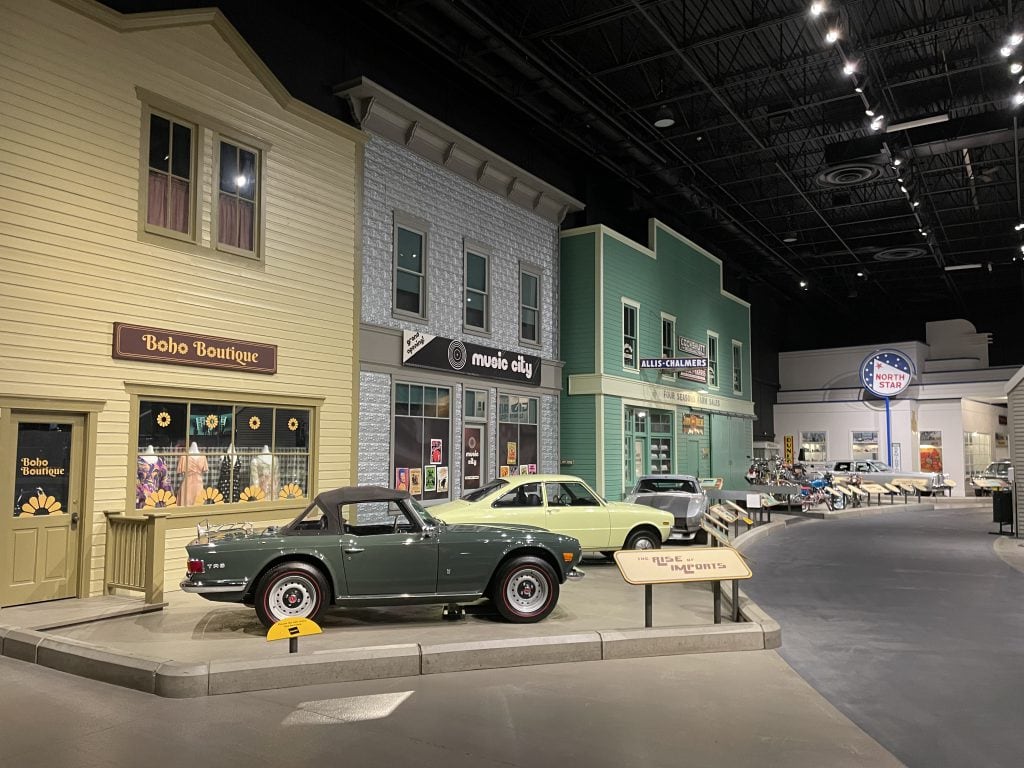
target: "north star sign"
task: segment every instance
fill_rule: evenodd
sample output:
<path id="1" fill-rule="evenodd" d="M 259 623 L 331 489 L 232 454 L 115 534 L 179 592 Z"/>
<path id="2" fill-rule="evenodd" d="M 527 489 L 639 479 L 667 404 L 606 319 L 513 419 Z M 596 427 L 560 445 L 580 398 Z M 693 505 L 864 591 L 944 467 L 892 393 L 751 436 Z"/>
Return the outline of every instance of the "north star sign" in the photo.
<path id="1" fill-rule="evenodd" d="M 541 376 L 541 361 L 539 357 L 479 345 L 416 331 L 405 330 L 403 334 L 402 365 L 413 366 L 540 386 Z"/>
<path id="2" fill-rule="evenodd" d="M 910 384 L 914 374 L 914 367 L 911 359 L 901 352 L 894 350 L 882 350 L 867 357 L 861 365 L 861 377 L 863 385 L 868 391 L 877 396 L 886 398 L 895 396 L 903 392 Z"/>

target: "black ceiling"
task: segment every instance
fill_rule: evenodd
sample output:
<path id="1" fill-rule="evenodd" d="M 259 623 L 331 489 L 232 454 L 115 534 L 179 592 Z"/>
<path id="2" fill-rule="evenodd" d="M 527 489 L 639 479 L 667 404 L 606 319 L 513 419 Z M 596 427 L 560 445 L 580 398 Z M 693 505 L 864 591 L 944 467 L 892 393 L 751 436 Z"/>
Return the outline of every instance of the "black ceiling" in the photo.
<path id="1" fill-rule="evenodd" d="M 994 335 L 993 363 L 1024 361 L 1024 232 L 1020 198 L 1017 81 L 1000 49 L 1023 26 L 1014 3 L 961 0 L 857 0 L 825 3 L 822 15 L 810 14 L 811 0 L 507 0 L 368 0 L 333 4 L 216 2 L 293 93 L 330 113 L 343 108 L 330 94 L 333 84 L 364 74 L 588 204 L 568 225 L 603 222 L 643 240 L 647 216 L 656 215 L 720 256 L 726 264 L 727 287 L 776 317 L 780 349 L 922 338 L 925 321 L 963 316 Z M 111 0 L 107 5 L 126 11 L 206 5 L 201 2 Z M 658 129 L 652 122 L 663 106 L 671 110 L 675 125 Z M 867 109 L 884 117 L 873 131 Z M 831 28 L 840 33 L 836 43 L 825 40 Z"/>

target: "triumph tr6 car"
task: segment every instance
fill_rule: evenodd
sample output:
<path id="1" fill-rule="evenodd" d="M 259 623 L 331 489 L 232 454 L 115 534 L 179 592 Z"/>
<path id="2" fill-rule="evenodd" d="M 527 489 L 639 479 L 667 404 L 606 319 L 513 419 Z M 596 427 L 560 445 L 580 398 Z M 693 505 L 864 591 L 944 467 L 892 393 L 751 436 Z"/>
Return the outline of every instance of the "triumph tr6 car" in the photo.
<path id="1" fill-rule="evenodd" d="M 569 475 L 520 475 L 494 479 L 480 488 L 465 493 L 461 499 L 431 507 L 436 516 L 450 523 L 519 523 L 537 526 L 578 538 L 585 552 L 604 552 L 608 557 L 617 549 L 658 549 L 668 538 L 674 522 L 674 516 L 669 512 L 637 504 L 607 501 L 598 496 L 581 478 Z"/>
<path id="2" fill-rule="evenodd" d="M 257 530 L 248 525 L 217 531 L 200 529 L 198 538 L 187 545 L 188 565 L 181 589 L 217 602 L 237 602 L 254 607 L 261 622 L 268 627 L 278 620 L 301 617 L 316 620 L 329 605 L 347 606 L 463 603 L 489 596 L 500 615 L 512 623 L 533 623 L 548 616 L 557 603 L 559 588 L 581 562 L 581 543 L 574 538 L 525 525 L 450 525 L 433 517 L 406 492 L 372 486 L 356 486 L 321 493 L 288 525 Z"/>

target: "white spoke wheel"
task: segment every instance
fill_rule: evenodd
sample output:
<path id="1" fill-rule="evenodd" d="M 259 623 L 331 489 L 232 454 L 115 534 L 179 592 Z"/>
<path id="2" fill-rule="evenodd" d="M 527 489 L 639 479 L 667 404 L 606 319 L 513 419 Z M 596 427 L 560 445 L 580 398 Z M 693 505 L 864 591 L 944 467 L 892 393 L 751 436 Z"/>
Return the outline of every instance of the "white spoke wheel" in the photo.
<path id="1" fill-rule="evenodd" d="M 325 607 L 328 597 L 328 589 L 324 578 L 318 569 L 305 563 L 292 562 L 278 565 L 269 570 L 261 579 L 257 587 L 255 605 L 258 617 L 265 627 L 269 627 L 279 620 L 293 618 L 307 618 L 316 622 Z"/>
<path id="2" fill-rule="evenodd" d="M 659 549 L 661 546 L 661 541 L 658 535 L 654 532 L 648 529 L 641 529 L 631 533 L 626 540 L 623 548 L 629 550 L 646 550 Z"/>
<path id="3" fill-rule="evenodd" d="M 541 620 L 550 614 L 557 602 L 559 594 L 559 583 L 551 566 L 542 559 L 535 557 L 519 557 L 508 561 L 500 569 L 494 581 L 491 595 L 492 601 L 503 618 L 514 623 L 533 623 Z"/>

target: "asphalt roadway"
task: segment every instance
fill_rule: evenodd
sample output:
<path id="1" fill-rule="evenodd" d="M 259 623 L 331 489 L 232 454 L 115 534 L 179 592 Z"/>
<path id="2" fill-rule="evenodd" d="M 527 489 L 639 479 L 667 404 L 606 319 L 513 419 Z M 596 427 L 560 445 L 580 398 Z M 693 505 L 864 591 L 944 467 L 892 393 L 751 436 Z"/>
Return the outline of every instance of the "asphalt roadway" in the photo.
<path id="1" fill-rule="evenodd" d="M 781 533 L 752 542 L 745 550 L 756 576 L 743 589 L 783 626 L 781 654 L 806 681 L 910 768 L 1017 767 L 1024 764 L 1024 575 L 996 556 L 990 508 L 895 511 L 866 518 L 792 524 Z"/>

